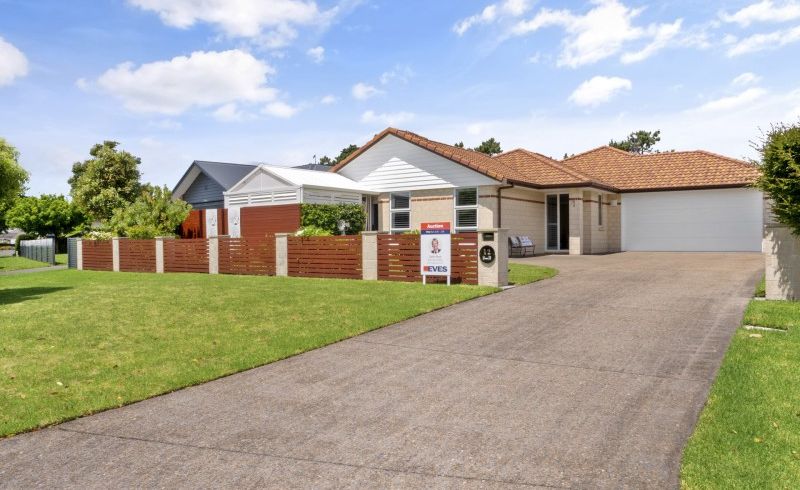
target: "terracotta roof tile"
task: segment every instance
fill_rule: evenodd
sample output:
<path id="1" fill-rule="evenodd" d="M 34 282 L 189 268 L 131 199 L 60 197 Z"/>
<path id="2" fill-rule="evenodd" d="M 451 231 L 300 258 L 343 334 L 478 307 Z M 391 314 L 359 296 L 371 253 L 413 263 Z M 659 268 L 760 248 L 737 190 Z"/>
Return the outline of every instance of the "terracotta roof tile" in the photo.
<path id="1" fill-rule="evenodd" d="M 592 177 L 565 166 L 553 159 L 538 153 L 519 148 L 496 156 L 492 159 L 498 160 L 522 174 L 526 178 L 521 183 L 539 187 L 576 186 L 594 186 L 607 188 L 608 186 Z"/>

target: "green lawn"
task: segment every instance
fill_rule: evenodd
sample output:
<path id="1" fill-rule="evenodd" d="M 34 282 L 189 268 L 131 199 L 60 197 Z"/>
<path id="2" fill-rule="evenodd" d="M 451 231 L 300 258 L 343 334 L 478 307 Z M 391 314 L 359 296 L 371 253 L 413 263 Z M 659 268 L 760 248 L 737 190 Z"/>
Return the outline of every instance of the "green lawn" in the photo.
<path id="1" fill-rule="evenodd" d="M 189 274 L 140 274 L 66 270 L 3 277 L 0 286 L 0 437 L 136 401 L 268 363 L 455 303 L 497 291 L 488 287 L 429 285 L 393 282 Z"/>
<path id="2" fill-rule="evenodd" d="M 760 297 L 762 298 L 766 296 L 765 283 L 765 279 L 763 276 L 762 278 L 757 285 L 755 291 L 754 296 L 756 297 Z"/>
<path id="3" fill-rule="evenodd" d="M 50 266 L 48 263 L 36 261 L 22 257 L 18 257 L 0 257 L 0 271 L 8 271 L 46 267 Z"/>
<path id="4" fill-rule="evenodd" d="M 731 488 L 800 488 L 800 327 L 800 302 L 751 301 L 743 323 L 787 329 L 783 332 L 756 331 L 740 328 L 734 336 L 697 427 L 684 452 L 681 476 L 682 487 L 692 489 Z"/>
<path id="5" fill-rule="evenodd" d="M 68 258 L 68 254 L 64 253 L 62 254 L 56 254 L 55 258 L 56 262 L 56 265 L 66 265 L 67 263 Z"/>
<path id="6" fill-rule="evenodd" d="M 553 277 L 559 272 L 555 269 L 546 267 L 527 265 L 515 263 L 509 263 L 509 282 L 516 285 L 522 285 Z"/>

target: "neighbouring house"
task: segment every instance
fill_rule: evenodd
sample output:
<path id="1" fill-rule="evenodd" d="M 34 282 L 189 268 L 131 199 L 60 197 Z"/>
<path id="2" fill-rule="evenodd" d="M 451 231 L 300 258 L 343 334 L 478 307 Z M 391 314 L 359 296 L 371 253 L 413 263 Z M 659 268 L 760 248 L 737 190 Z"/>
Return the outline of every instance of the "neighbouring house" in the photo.
<path id="1" fill-rule="evenodd" d="M 625 251 L 761 251 L 763 195 L 751 187 L 758 175 L 758 168 L 748 163 L 703 151 L 676 152 L 636 155 L 605 146 L 559 161 L 523 148 L 492 156 L 434 141 L 409 132 L 388 127 L 327 173 L 261 164 L 222 192 L 224 209 L 215 216 L 227 220 L 227 232 L 233 236 L 295 230 L 299 224 L 299 204 L 306 202 L 348 202 L 364 204 L 370 230 L 397 233 L 418 229 L 423 221 L 450 221 L 456 231 L 473 231 L 484 228 L 507 228 L 511 234 L 530 236 L 536 244 L 537 252 L 591 254 Z M 253 222 L 272 219 L 270 226 L 248 226 L 248 215 Z M 282 221 L 277 215 L 290 216 Z"/>
<path id="2" fill-rule="evenodd" d="M 248 174 L 255 169 L 257 165 L 249 165 L 219 162 L 201 161 L 196 160 L 192 163 L 173 189 L 172 194 L 174 198 L 183 200 L 192 205 L 193 209 L 215 209 L 224 207 L 223 193 L 232 187 Z"/>

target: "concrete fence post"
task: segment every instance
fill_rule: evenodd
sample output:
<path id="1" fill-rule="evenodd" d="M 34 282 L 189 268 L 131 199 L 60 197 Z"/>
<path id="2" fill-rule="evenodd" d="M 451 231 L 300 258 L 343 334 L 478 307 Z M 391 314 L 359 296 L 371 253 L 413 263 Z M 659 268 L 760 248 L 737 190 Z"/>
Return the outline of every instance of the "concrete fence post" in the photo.
<path id="1" fill-rule="evenodd" d="M 478 230 L 478 284 L 484 286 L 502 287 L 508 285 L 508 229 L 491 228 Z M 482 251 L 483 247 L 490 247 L 494 254 L 494 260 L 489 260 L 491 257 L 490 251 L 486 249 Z"/>
<path id="2" fill-rule="evenodd" d="M 120 271 L 120 256 L 119 245 L 120 237 L 112 237 L 112 269 L 115 273 Z"/>
<path id="3" fill-rule="evenodd" d="M 156 269 L 156 273 L 164 273 L 164 243 L 165 237 L 155 237 L 155 249 Z"/>
<path id="4" fill-rule="evenodd" d="M 362 280 L 378 280 L 378 272 L 377 231 L 365 231 L 361 232 L 362 250 Z"/>
<path id="5" fill-rule="evenodd" d="M 81 238 L 76 238 L 76 270 L 83 270 L 83 246 Z"/>
<path id="6" fill-rule="evenodd" d="M 219 238 L 215 236 L 208 238 L 208 246 L 209 274 L 219 274 Z"/>
<path id="7" fill-rule="evenodd" d="M 275 251 L 276 263 L 276 276 L 288 276 L 288 233 L 275 233 L 276 247 Z"/>

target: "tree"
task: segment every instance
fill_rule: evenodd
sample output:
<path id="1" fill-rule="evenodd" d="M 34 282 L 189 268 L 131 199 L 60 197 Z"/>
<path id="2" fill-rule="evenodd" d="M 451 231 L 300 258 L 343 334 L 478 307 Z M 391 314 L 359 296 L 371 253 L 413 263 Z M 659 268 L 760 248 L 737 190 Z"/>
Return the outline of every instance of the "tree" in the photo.
<path id="1" fill-rule="evenodd" d="M 192 206 L 181 200 L 173 200 L 170 192 L 166 186 L 161 187 L 148 185 L 144 185 L 139 195 L 132 204 L 115 209 L 109 223 L 109 227 L 115 235 L 133 238 L 154 238 L 158 236 L 173 236 L 180 225 L 187 217 Z"/>
<path id="2" fill-rule="evenodd" d="M 19 165 L 19 154 L 18 150 L 4 139 L 0 137 L 0 231 L 4 231 L 7 229 L 6 218 L 6 214 L 13 205 L 15 200 L 23 195 L 28 178 L 28 173 Z"/>
<path id="3" fill-rule="evenodd" d="M 610 140 L 608 145 L 615 148 L 632 153 L 641 154 L 654 152 L 653 148 L 661 139 L 659 129 L 653 132 L 640 130 L 630 133 L 626 139 L 618 141 Z"/>
<path id="4" fill-rule="evenodd" d="M 26 233 L 42 236 L 53 234 L 57 236 L 64 236 L 86 220 L 80 211 L 62 195 L 43 195 L 39 197 L 23 197 L 16 200 L 13 207 L 7 213 L 8 226 L 22 229 Z"/>
<path id="5" fill-rule="evenodd" d="M 457 148 L 462 148 L 462 150 L 465 146 L 463 142 L 464 141 L 460 141 L 456 143 L 453 146 Z"/>
<path id="6" fill-rule="evenodd" d="M 358 145 L 352 144 L 341 150 L 340 154 L 336 157 L 334 161 L 334 165 L 339 163 L 346 159 L 352 153 L 359 149 Z"/>
<path id="7" fill-rule="evenodd" d="M 322 165 L 330 166 L 334 165 L 334 163 L 332 159 L 326 155 L 326 156 L 321 157 L 319 160 L 319 164 Z"/>
<path id="8" fill-rule="evenodd" d="M 110 219 L 115 209 L 126 206 L 136 199 L 140 191 L 140 173 L 138 169 L 141 162 L 139 158 L 125 151 L 117 150 L 118 142 L 104 140 L 103 144 L 95 144 L 89 152 L 92 158 L 73 164 L 72 176 L 69 180 L 73 201 L 91 220 L 104 221 Z"/>
<path id="9" fill-rule="evenodd" d="M 772 199 L 772 212 L 779 223 L 789 226 L 794 234 L 800 236 L 800 125 L 775 125 L 765 136 L 758 149 L 762 157 L 761 174 L 756 186 Z"/>
<path id="10" fill-rule="evenodd" d="M 497 154 L 502 153 L 502 150 L 499 141 L 497 141 L 492 137 L 487 140 L 483 141 L 480 145 L 474 148 L 474 150 L 491 156 Z"/>

